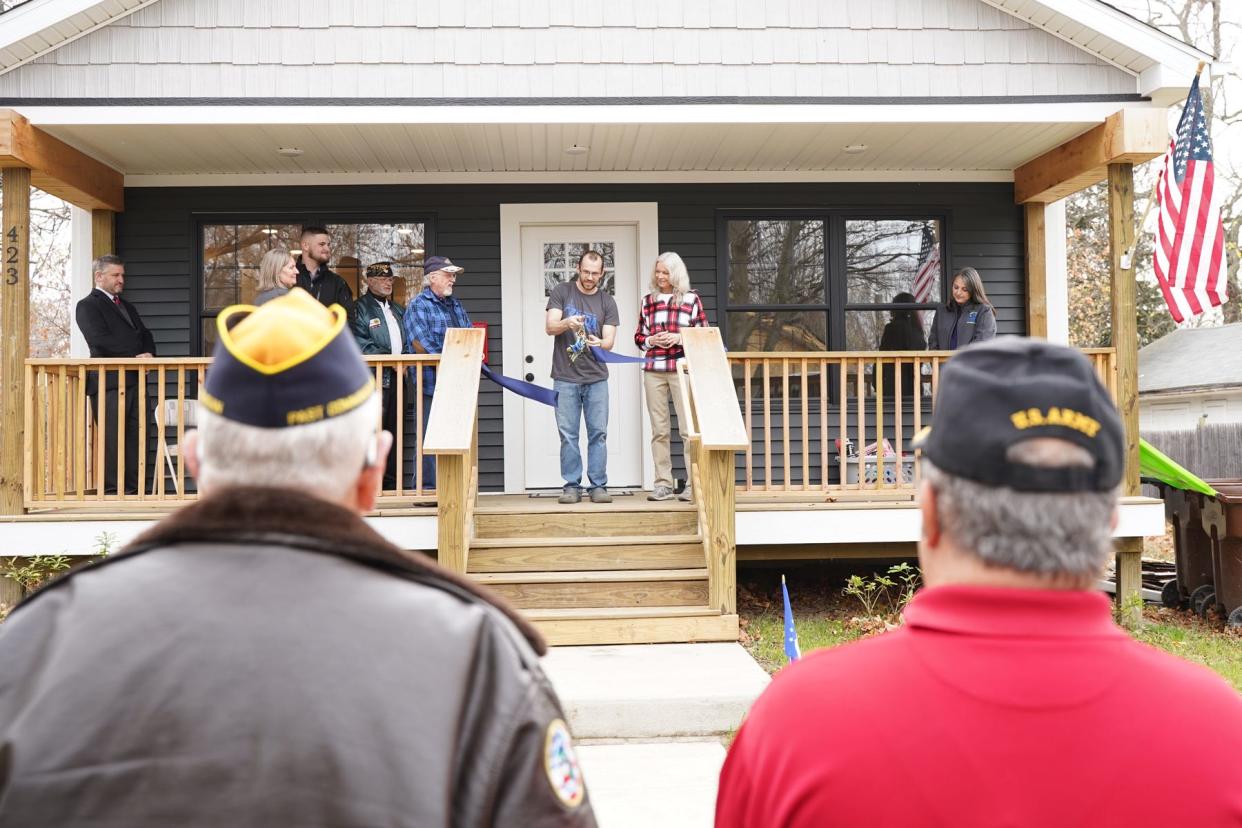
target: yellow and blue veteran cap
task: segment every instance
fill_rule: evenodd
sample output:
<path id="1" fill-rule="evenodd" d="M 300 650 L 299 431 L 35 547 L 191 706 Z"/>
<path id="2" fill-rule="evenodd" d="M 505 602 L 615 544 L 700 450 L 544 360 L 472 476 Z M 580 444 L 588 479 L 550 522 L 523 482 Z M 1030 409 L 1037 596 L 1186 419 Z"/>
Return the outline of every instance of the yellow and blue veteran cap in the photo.
<path id="1" fill-rule="evenodd" d="M 295 288 L 286 295 L 260 306 L 234 305 L 218 314 L 218 342 L 199 401 L 214 414 L 243 424 L 265 428 L 277 428 L 309 424 L 353 411 L 374 393 L 374 379 L 347 327 L 347 313 L 339 304 L 326 308 L 301 288 Z"/>
<path id="2" fill-rule="evenodd" d="M 1121 482 L 1125 458 L 1125 436 L 1120 416 L 1109 394 L 1085 356 L 1071 348 L 1036 339 L 1005 337 L 959 349 L 941 371 L 931 426 L 915 436 L 910 447 L 921 450 L 940 470 L 990 486 L 1033 492 L 1110 491 Z M 1066 440 L 1084 448 L 1095 460 L 1094 468 L 1050 468 L 1030 466 L 1008 459 L 1008 448 L 1016 443 L 1041 436 Z"/>

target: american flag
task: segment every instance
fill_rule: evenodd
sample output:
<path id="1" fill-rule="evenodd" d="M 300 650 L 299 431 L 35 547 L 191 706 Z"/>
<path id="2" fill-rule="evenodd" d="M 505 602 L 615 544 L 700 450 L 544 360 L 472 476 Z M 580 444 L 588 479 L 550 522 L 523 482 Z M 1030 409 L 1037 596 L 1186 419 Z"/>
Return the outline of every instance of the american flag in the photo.
<path id="1" fill-rule="evenodd" d="M 1171 314 L 1178 323 L 1226 302 L 1226 263 L 1223 250 L 1224 234 L 1220 214 L 1220 196 L 1216 188 L 1208 125 L 1203 109 L 1199 79 L 1196 75 L 1179 121 L 1176 137 L 1171 140 L 1157 184 L 1158 221 L 1155 240 L 1154 271 Z"/>
<path id="2" fill-rule="evenodd" d="M 923 303 L 931 301 L 931 294 L 933 286 L 940 271 L 940 259 L 939 246 L 928 225 L 924 223 L 922 231 L 922 239 L 919 256 L 919 265 L 914 279 L 913 292 L 916 302 Z"/>

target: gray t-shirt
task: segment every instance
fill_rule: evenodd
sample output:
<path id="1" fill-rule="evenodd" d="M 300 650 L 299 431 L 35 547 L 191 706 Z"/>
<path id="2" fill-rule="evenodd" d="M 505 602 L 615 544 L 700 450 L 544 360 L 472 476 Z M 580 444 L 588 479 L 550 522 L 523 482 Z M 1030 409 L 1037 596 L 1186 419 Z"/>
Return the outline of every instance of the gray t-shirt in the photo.
<path id="1" fill-rule="evenodd" d="M 619 326 L 619 314 L 615 299 L 601 289 L 590 295 L 582 294 L 575 281 L 558 284 L 549 297 L 546 310 L 561 309 L 563 319 L 578 315 L 585 316 L 584 333 L 601 338 L 603 325 Z M 595 359 L 583 337 L 568 329 L 555 337 L 551 374 L 551 378 L 581 384 L 588 384 L 608 379 L 608 367 Z"/>

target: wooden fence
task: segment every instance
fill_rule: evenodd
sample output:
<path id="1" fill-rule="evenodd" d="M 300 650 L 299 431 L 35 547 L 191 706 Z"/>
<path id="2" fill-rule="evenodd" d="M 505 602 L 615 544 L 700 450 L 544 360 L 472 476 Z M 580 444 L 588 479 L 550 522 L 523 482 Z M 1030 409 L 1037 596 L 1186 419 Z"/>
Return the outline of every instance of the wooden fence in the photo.
<path id="1" fill-rule="evenodd" d="M 1242 479 L 1242 423 L 1226 423 L 1222 424 L 1203 424 L 1193 429 L 1158 431 L 1142 431 L 1141 436 L 1158 449 L 1191 472 L 1204 479 Z M 1144 493 L 1153 496 L 1159 496 L 1155 487 L 1145 487 Z"/>
<path id="2" fill-rule="evenodd" d="M 180 450 L 187 432 L 196 425 L 198 392 L 210 363 L 210 358 L 157 358 L 153 359 L 28 359 L 26 363 L 24 502 L 27 509 L 104 505 L 123 508 L 196 499 L 197 492 Z M 393 443 L 399 471 L 395 488 L 384 490 L 380 504 L 434 498 L 434 487 L 425 487 L 422 470 L 423 370 L 408 370 L 409 382 L 396 384 L 399 417 Z M 108 421 L 133 404 L 137 409 L 136 448 L 127 445 L 126 427 L 115 428 L 115 445 L 110 448 L 116 473 L 105 476 L 107 441 L 98 438 L 109 430 Z M 366 357 L 380 386 L 385 367 L 401 371 L 439 364 L 439 355 L 410 355 L 395 357 Z M 126 466 L 137 466 L 137 491 L 125 493 Z M 88 383 L 98 388 L 96 394 L 87 394 Z"/>

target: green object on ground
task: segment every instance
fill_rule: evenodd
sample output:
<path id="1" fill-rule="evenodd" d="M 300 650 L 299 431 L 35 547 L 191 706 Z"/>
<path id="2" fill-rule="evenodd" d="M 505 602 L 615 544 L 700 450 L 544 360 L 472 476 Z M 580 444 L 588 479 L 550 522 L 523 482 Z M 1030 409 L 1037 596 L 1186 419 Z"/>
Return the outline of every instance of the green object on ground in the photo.
<path id="1" fill-rule="evenodd" d="M 1198 477 L 1185 469 L 1146 441 L 1140 438 L 1140 476 L 1155 478 L 1174 488 L 1198 492 L 1211 496 L 1216 494 L 1215 490 Z"/>

